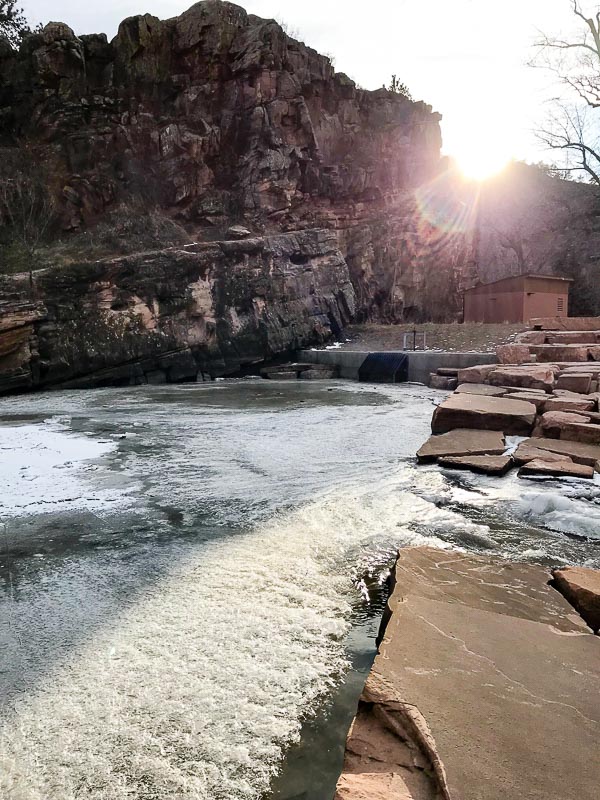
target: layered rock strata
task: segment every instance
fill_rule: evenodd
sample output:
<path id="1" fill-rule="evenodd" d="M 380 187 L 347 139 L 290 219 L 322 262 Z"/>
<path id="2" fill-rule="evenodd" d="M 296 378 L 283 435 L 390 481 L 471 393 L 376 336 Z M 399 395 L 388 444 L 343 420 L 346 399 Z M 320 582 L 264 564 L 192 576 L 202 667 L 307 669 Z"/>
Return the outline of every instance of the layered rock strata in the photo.
<path id="1" fill-rule="evenodd" d="M 341 330 L 353 314 L 355 298 L 346 263 L 331 232 L 316 230 L 268 237 L 203 244 L 48 270 L 2 279 L 0 291 L 6 310 L 0 309 L 0 392 L 55 386 L 93 386 L 175 382 L 235 373 L 242 367 L 328 338 Z"/>
<path id="2" fill-rule="evenodd" d="M 556 794 L 558 785 L 564 797 L 594 800 L 600 778 L 597 744 L 600 727 L 600 641 L 562 596 L 548 585 L 549 573 L 542 567 L 425 548 L 402 549 L 395 569 L 395 587 L 388 603 L 388 622 L 355 719 L 348 737 L 344 769 L 335 800 L 438 800 L 504 800 L 508 797 L 544 800 Z"/>

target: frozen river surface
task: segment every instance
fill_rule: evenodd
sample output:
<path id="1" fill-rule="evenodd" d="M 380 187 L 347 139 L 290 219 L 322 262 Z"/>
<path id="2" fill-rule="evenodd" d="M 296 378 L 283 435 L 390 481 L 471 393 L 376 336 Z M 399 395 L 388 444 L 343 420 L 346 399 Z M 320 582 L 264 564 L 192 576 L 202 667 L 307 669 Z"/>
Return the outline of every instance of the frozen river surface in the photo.
<path id="1" fill-rule="evenodd" d="M 334 696 L 347 677 L 353 638 L 372 605 L 372 587 L 381 583 L 398 547 L 424 543 L 442 547 L 456 546 L 549 564 L 578 563 L 600 566 L 600 485 L 477 478 L 414 465 L 414 453 L 427 435 L 433 404 L 442 395 L 416 386 L 376 387 L 342 383 L 285 383 L 252 379 L 203 385 L 51 393 L 0 400 L 0 561 L 3 582 L 0 597 L 0 797 L 10 800 L 188 800 L 253 800 L 266 796 L 288 746 L 298 739 L 304 719 Z M 288 795 L 327 800 L 316 790 Z"/>

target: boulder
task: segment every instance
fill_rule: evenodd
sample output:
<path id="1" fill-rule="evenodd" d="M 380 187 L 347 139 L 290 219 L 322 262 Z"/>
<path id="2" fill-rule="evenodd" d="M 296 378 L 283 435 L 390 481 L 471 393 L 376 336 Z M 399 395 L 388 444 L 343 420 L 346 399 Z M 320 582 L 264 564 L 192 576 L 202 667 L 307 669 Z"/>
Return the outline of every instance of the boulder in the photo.
<path id="1" fill-rule="evenodd" d="M 465 383 L 459 385 L 456 390 L 457 393 L 474 394 L 479 395 L 500 397 L 506 394 L 507 390 L 503 387 L 499 387 L 491 386 L 488 384 Z"/>
<path id="2" fill-rule="evenodd" d="M 441 376 L 456 378 L 458 377 L 458 373 L 460 368 L 456 367 L 441 367 L 436 370 L 437 374 Z"/>
<path id="3" fill-rule="evenodd" d="M 497 476 L 501 476 L 505 474 L 510 470 L 514 463 L 511 457 L 507 455 L 477 455 L 473 456 L 450 456 L 440 457 L 438 461 L 439 465 L 447 468 L 456 469 L 465 469 L 477 473 Z"/>
<path id="4" fill-rule="evenodd" d="M 561 373 L 558 377 L 556 383 L 556 388 L 582 394 L 587 394 L 590 392 L 592 377 L 592 373 L 587 373 L 573 374 L 569 374 Z"/>
<path id="5" fill-rule="evenodd" d="M 537 421 L 536 427 L 533 433 L 533 437 L 562 438 L 569 438 L 560 436 L 571 424 L 584 423 L 588 422 L 589 418 L 579 414 L 560 411 L 551 411 L 543 414 Z"/>
<path id="6" fill-rule="evenodd" d="M 539 441 L 530 439 L 521 442 L 513 454 L 513 458 L 516 464 L 521 465 L 534 460 L 541 460 L 549 462 L 562 461 L 573 463 L 573 459 L 568 454 L 554 453 L 536 446 L 534 442 Z"/>
<path id="7" fill-rule="evenodd" d="M 431 436 L 419 450 L 416 455 L 419 463 L 431 462 L 441 457 L 450 456 L 471 456 L 484 454 L 493 455 L 502 455 L 506 449 L 504 436 L 501 432 L 493 431 L 466 429 L 456 429 L 447 433 Z"/>
<path id="8" fill-rule="evenodd" d="M 431 373 L 429 383 L 430 388 L 449 391 L 452 391 L 457 388 L 457 378 L 443 376 L 435 373 Z"/>
<path id="9" fill-rule="evenodd" d="M 502 367 L 493 369 L 488 373 L 487 378 L 490 384 L 500 386 L 539 389 L 549 392 L 554 388 L 555 382 L 555 368 L 545 366 L 511 367 Z"/>
<path id="10" fill-rule="evenodd" d="M 518 473 L 518 477 L 537 476 L 562 477 L 571 477 L 587 479 L 593 479 L 595 470 L 591 467 L 566 461 L 534 459 L 522 465 Z"/>
<path id="11" fill-rule="evenodd" d="M 486 364 L 482 365 L 477 365 L 458 370 L 458 384 L 468 383 L 481 384 L 485 383 L 490 372 L 495 369 L 496 365 L 492 364 Z"/>
<path id="12" fill-rule="evenodd" d="M 536 410 L 533 404 L 525 401 L 468 394 L 453 394 L 436 408 L 432 421 L 432 430 L 433 434 L 446 432 L 458 428 L 469 428 L 502 432 L 515 435 L 530 435 L 536 416 Z"/>
<path id="13" fill-rule="evenodd" d="M 596 404 L 593 399 L 579 399 L 575 397 L 565 396 L 560 397 L 553 397 L 544 401 L 543 406 L 544 411 L 564 411 L 583 412 L 595 410 Z"/>
<path id="14" fill-rule="evenodd" d="M 499 345 L 496 349 L 496 353 L 499 363 L 504 364 L 523 364 L 531 362 L 531 354 L 529 346 L 525 344 L 507 344 L 505 345 Z"/>
<path id="15" fill-rule="evenodd" d="M 577 611 L 595 633 L 600 632 L 600 571 L 588 568 L 575 566 L 556 569 L 552 571 L 554 586 Z"/>

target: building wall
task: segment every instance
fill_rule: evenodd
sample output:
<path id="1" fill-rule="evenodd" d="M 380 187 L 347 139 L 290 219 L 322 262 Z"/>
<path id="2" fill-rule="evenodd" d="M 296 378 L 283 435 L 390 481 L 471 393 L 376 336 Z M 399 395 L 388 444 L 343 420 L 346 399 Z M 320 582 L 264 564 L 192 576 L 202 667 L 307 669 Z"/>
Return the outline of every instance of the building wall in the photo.
<path id="1" fill-rule="evenodd" d="M 535 317 L 568 317 L 568 289 L 569 285 L 567 282 L 528 278 L 525 283 L 524 310 L 524 322 Z"/>
<path id="2" fill-rule="evenodd" d="M 527 322 L 531 317 L 554 316 L 568 316 L 568 282 L 540 276 L 519 276 L 490 284 L 478 286 L 466 291 L 464 297 L 464 322 L 499 323 L 507 322 L 512 323 Z"/>
<path id="3" fill-rule="evenodd" d="M 524 296 L 523 292 L 496 291 L 484 294 L 466 291 L 464 301 L 464 322 L 499 323 L 505 322 L 516 323 L 523 321 L 524 311 Z"/>

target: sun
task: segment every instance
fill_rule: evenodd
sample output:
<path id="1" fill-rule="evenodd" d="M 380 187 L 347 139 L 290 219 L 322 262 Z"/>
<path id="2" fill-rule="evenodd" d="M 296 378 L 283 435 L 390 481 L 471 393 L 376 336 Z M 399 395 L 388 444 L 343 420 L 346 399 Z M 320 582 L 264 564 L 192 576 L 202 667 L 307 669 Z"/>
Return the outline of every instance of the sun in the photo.
<path id="1" fill-rule="evenodd" d="M 455 150 L 453 157 L 460 172 L 469 180 L 482 181 L 492 177 L 506 168 L 512 159 L 512 155 L 502 142 L 495 142 L 485 137 L 480 137 L 476 140 L 467 140 L 463 142 Z"/>

